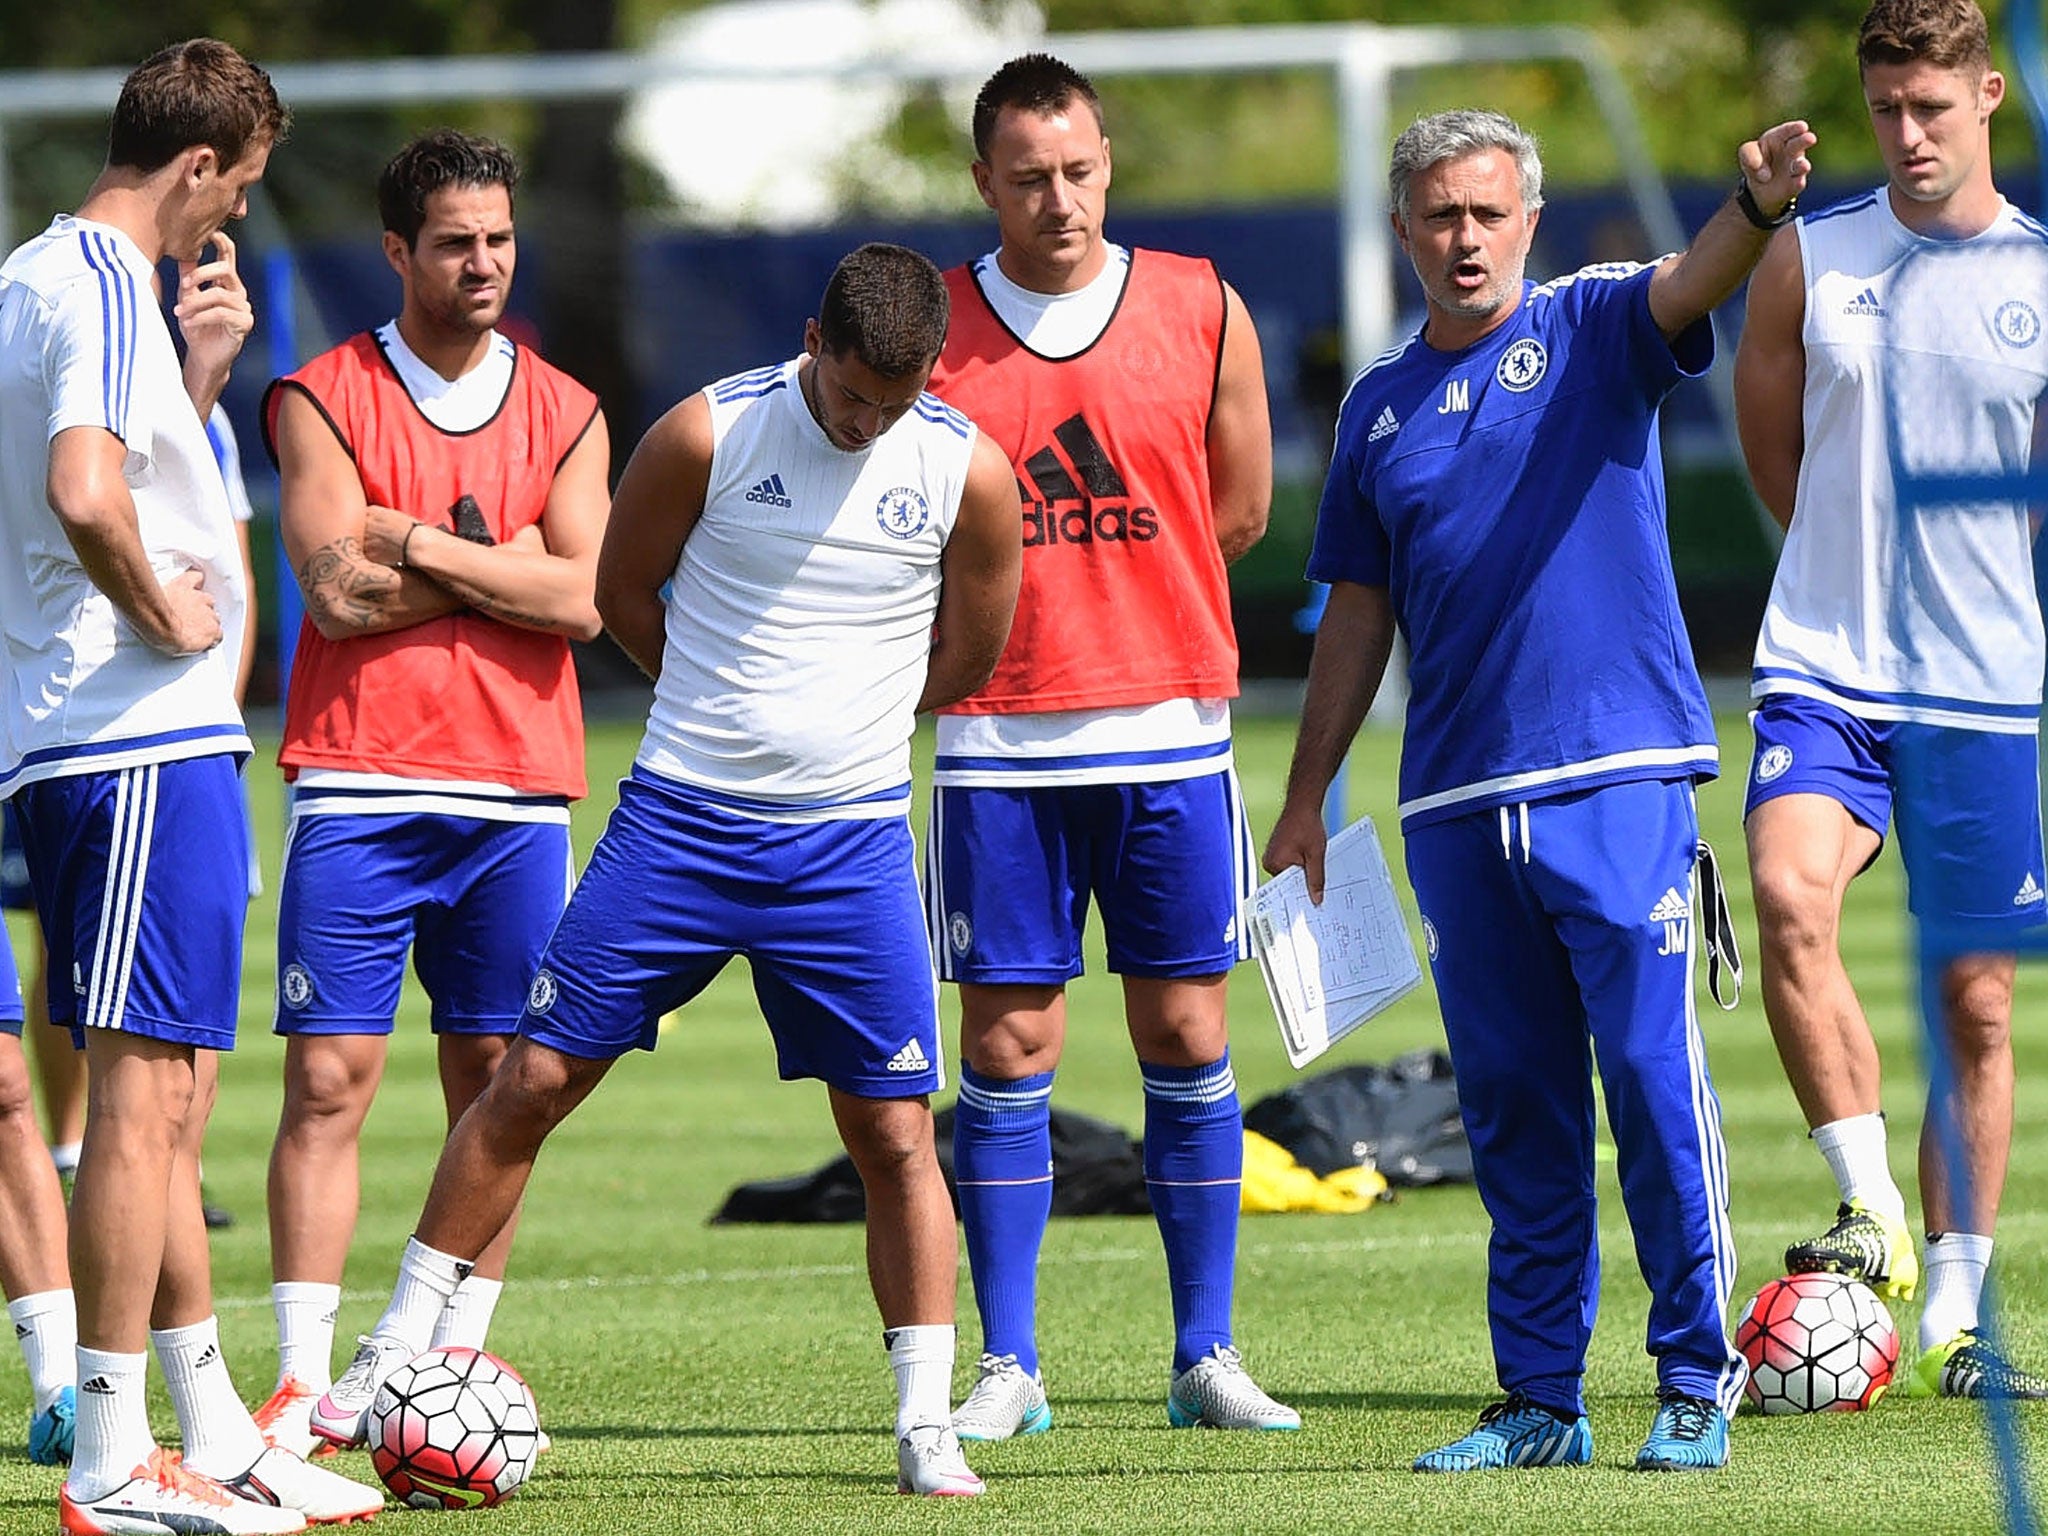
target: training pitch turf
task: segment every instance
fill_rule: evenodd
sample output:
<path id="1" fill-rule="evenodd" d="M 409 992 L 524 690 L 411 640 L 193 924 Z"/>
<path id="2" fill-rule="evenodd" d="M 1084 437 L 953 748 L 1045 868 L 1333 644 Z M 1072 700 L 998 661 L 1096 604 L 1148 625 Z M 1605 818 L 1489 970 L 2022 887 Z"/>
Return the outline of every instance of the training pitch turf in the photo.
<path id="1" fill-rule="evenodd" d="M 1052 1435 L 975 1450 L 990 1493 L 975 1505 L 894 1497 L 890 1380 L 866 1286 L 859 1228 L 708 1228 L 704 1218 L 733 1182 L 809 1169 L 836 1152 L 820 1087 L 778 1084 L 743 966 L 734 965 L 648 1056 L 627 1059 L 542 1154 L 492 1343 L 532 1381 L 555 1448 L 528 1487 L 504 1508 L 465 1516 L 387 1511 L 388 1527 L 520 1533 L 933 1531 L 1067 1532 L 1656 1531 L 1984 1530 L 2000 1523 L 1983 1422 L 1970 1405 L 1886 1400 L 1868 1415 L 1737 1421 L 1732 1468 L 1714 1475 L 1639 1475 L 1626 1470 L 1652 1412 L 1645 1303 L 1608 1161 L 1601 1189 L 1607 1279 L 1588 1380 L 1596 1462 L 1588 1469 L 1424 1479 L 1407 1470 L 1414 1454 L 1461 1433 L 1494 1390 L 1483 1312 L 1484 1215 L 1471 1189 L 1423 1191 L 1357 1216 L 1257 1216 L 1243 1223 L 1237 1336 L 1260 1383 L 1304 1412 L 1301 1433 L 1257 1436 L 1170 1431 L 1163 1412 L 1170 1333 L 1161 1254 L 1149 1220 L 1056 1221 L 1041 1281 L 1041 1341 L 1056 1427 Z M 262 1188 L 279 1099 L 280 1048 L 270 1033 L 274 896 L 251 911 L 241 1049 L 227 1060 L 206 1155 L 209 1190 L 240 1218 L 212 1247 L 223 1334 L 245 1397 L 267 1396 L 275 1366 Z M 1735 1304 L 1779 1271 L 1781 1248 L 1831 1215 L 1834 1191 L 1778 1072 L 1751 969 L 1750 987 L 1732 1015 L 1699 1003 L 1727 1126 L 1742 1285 Z M 375 1320 L 444 1129 L 421 1000 L 413 990 L 364 1144 L 364 1205 L 346 1287 L 337 1353 Z M 2018 1009 L 2020 1119 L 1997 1261 L 2017 1355 L 2048 1366 L 2048 1043 L 2040 1026 L 2048 974 L 2023 968 Z M 1843 942 L 1891 1072 L 1892 1165 L 1910 1189 L 1920 1078 L 1895 860 L 1888 854 L 1852 893 Z M 1135 1128 L 1142 1106 L 1112 987 L 1094 975 L 1076 986 L 1058 1102 Z M 29 1465 L 20 1447 L 28 1400 L 19 1365 L 0 1355 L 0 1533 L 51 1530 L 58 1473 Z M 1235 1063 L 1246 1102 L 1286 1085 L 1290 1074 L 1254 969 L 1234 979 Z M 1248 720 L 1239 729 L 1239 769 L 1261 839 L 1278 805 L 1292 722 Z M 1442 1038 L 1428 987 L 1336 1048 L 1330 1064 L 1381 1059 Z M 1746 951 L 1754 945 L 1739 827 L 1740 778 L 1704 790 L 1702 816 L 1729 874 Z M 1350 806 L 1375 814 L 1396 865 L 1392 732 L 1372 730 L 1355 754 Z M 593 802 L 578 815 L 578 847 L 587 853 L 638 736 L 636 724 L 592 730 Z M 273 893 L 280 815 L 268 752 L 251 771 Z M 979 1346 L 962 1264 L 960 1392 Z M 1748 757 L 1746 725 L 1722 718 L 1724 753 L 1739 774 Z M 2024 1414 L 2030 1451 L 2048 1450 L 2046 1403 Z M 167 1441 L 176 1427 L 159 1392 L 152 1413 Z M 367 1456 L 352 1453 L 340 1467 L 370 1478 Z M 1910 1351 L 1914 1316 L 1897 1317 Z"/>

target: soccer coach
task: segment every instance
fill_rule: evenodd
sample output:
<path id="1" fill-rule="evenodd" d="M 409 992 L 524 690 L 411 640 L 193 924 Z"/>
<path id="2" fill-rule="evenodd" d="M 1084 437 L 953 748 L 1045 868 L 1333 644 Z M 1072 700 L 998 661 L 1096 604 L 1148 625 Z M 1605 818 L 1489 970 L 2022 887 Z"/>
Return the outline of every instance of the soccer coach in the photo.
<path id="1" fill-rule="evenodd" d="M 1742 283 L 1806 182 L 1811 133 L 1793 121 L 1740 146 L 1738 189 L 1683 253 L 1651 265 L 1601 264 L 1537 287 L 1522 276 L 1541 207 L 1541 166 L 1533 138 L 1499 113 L 1460 110 L 1419 119 L 1395 142 L 1390 178 L 1394 227 L 1429 299 L 1425 327 L 1363 371 L 1345 397 L 1307 574 L 1332 586 L 1316 644 L 1284 808 L 1264 856 L 1269 871 L 1300 864 L 1321 895 L 1324 795 L 1379 686 L 1397 623 L 1410 644 L 1412 685 L 1402 755 L 1399 814 L 1482 1195 L 1491 1218 L 1488 1308 L 1502 1401 L 1486 1408 L 1473 1432 L 1417 1459 L 1418 1472 L 1584 1464 L 1593 1455 L 1582 1378 L 1599 1292 L 1590 1039 L 1617 1145 L 1622 1192 L 1651 1299 L 1647 1342 L 1658 1371 L 1658 1405 L 1637 1468 L 1682 1471 L 1723 1466 L 1743 1371 L 1722 1322 L 1735 1271 L 1719 1115 L 1691 1002 L 1693 876 L 1698 838 L 1693 786 L 1718 771 L 1712 721 L 1693 663 L 1669 561 L 1656 418 L 1662 397 L 1713 359 L 1708 313 Z"/>

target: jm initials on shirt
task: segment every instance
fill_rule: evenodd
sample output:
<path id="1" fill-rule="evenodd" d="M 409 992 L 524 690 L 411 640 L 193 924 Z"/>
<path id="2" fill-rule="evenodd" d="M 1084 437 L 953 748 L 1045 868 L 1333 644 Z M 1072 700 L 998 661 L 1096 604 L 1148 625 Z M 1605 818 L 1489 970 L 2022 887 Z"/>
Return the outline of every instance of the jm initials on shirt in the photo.
<path id="1" fill-rule="evenodd" d="M 1447 380 L 1444 398 L 1437 411 L 1439 415 L 1470 412 L 1470 380 L 1461 377 Z"/>

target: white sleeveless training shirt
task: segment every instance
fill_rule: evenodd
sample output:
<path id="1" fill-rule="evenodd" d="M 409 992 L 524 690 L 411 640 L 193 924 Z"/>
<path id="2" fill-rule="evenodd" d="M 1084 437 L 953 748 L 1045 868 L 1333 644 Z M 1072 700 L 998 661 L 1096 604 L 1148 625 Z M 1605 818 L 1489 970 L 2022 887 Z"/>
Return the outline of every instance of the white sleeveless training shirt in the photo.
<path id="1" fill-rule="evenodd" d="M 1892 458 L 1912 474 L 2018 476 L 2032 460 L 2037 405 L 2048 384 L 2048 231 L 2006 203 L 1988 230 L 1968 240 L 1926 240 L 1901 225 L 1883 188 L 1798 220 L 1805 283 L 1803 447 L 1795 504 L 1757 647 L 1752 692 L 1816 697 L 1861 717 L 2015 733 L 2035 731 L 2042 697 L 2043 625 L 2034 585 L 2030 510 L 2020 495 L 1899 507 Z"/>
<path id="2" fill-rule="evenodd" d="M 965 416 L 926 393 L 892 426 L 857 454 L 833 446 L 801 397 L 797 359 L 722 380 L 707 389 L 715 445 L 703 514 L 689 535 L 669 587 L 664 656 L 638 764 L 767 819 L 800 821 L 901 816 L 908 810 L 914 707 L 924 685 L 941 580 L 941 558 L 958 513 L 977 430 Z"/>

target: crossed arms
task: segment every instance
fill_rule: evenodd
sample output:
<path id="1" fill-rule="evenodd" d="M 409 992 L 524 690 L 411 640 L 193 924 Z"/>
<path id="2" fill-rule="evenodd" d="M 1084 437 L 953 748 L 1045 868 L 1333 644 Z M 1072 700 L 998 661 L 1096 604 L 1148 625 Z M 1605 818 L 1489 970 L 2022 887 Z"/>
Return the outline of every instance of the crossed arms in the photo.
<path id="1" fill-rule="evenodd" d="M 466 608 L 518 627 L 590 640 L 600 629 L 592 591 L 608 501 L 608 437 L 600 414 L 555 474 L 541 520 L 499 546 L 478 545 L 411 512 L 369 504 L 355 464 L 331 427 L 301 389 L 281 389 L 274 432 L 281 479 L 280 528 L 313 625 L 324 637 L 335 640 L 407 627 Z"/>

